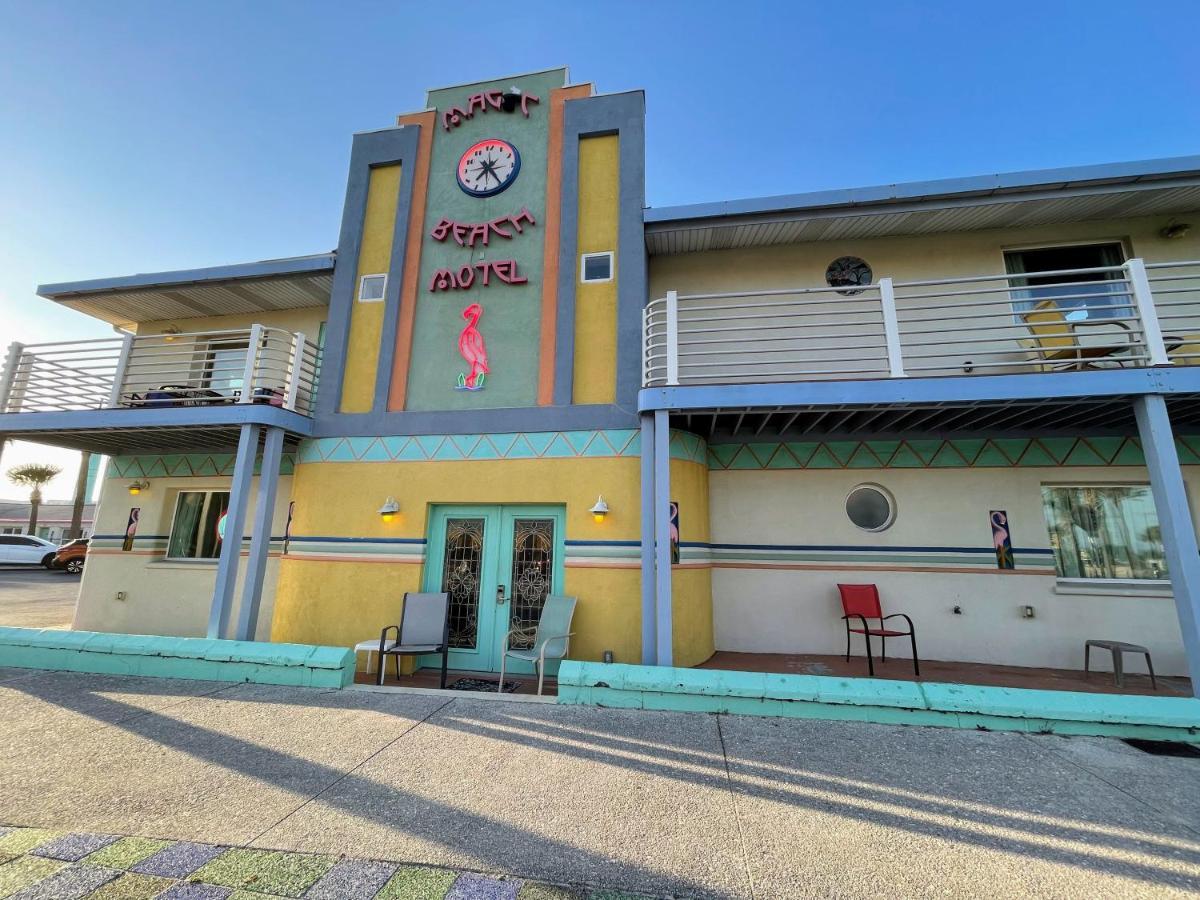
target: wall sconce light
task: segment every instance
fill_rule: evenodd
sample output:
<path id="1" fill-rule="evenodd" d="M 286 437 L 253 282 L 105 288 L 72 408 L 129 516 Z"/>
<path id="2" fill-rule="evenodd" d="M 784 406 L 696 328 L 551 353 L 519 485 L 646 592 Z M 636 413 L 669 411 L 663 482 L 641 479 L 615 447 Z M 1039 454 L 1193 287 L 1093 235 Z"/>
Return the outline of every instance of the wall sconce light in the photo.
<path id="1" fill-rule="evenodd" d="M 133 496 L 137 496 L 143 491 L 148 489 L 150 485 L 149 480 L 143 480 L 141 481 L 135 481 L 129 484 L 128 489 L 129 494 Z"/>
<path id="2" fill-rule="evenodd" d="M 522 95 L 522 91 L 515 86 L 511 86 L 507 91 L 502 94 L 501 101 L 501 107 L 504 112 L 509 113 L 514 112 L 520 102 Z"/>
<path id="3" fill-rule="evenodd" d="M 163 329 L 162 334 L 164 337 L 165 341 L 170 342 L 174 341 L 177 335 L 181 334 L 181 330 L 177 327 L 173 326 L 168 326 L 167 328 Z"/>
<path id="4" fill-rule="evenodd" d="M 595 523 L 602 523 L 609 512 L 609 508 L 601 494 L 595 505 L 589 510 L 593 517 Z"/>
<path id="5" fill-rule="evenodd" d="M 393 521 L 400 509 L 400 505 L 393 497 L 389 496 L 378 511 L 381 518 L 385 523 Z"/>
<path id="6" fill-rule="evenodd" d="M 1186 223 L 1172 223 L 1160 230 L 1160 236 L 1166 239 L 1181 239 L 1187 236 L 1190 230 L 1190 224 Z"/>

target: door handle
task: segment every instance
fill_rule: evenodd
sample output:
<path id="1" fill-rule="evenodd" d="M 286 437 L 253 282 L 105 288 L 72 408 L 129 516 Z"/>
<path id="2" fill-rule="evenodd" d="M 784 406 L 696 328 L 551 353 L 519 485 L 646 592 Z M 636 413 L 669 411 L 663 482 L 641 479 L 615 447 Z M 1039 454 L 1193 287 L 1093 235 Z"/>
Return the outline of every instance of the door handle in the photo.
<path id="1" fill-rule="evenodd" d="M 496 595 L 496 601 L 497 605 L 503 605 L 506 603 L 505 586 L 501 584 L 497 586 Z"/>

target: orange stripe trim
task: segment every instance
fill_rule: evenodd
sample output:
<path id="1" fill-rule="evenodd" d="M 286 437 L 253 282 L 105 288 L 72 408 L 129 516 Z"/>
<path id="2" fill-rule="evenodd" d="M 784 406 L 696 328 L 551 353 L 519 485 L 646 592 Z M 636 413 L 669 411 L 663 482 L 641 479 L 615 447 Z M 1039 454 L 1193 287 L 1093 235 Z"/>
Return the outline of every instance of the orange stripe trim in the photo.
<path id="1" fill-rule="evenodd" d="M 559 265 L 562 189 L 562 161 L 565 102 L 570 99 L 579 99 L 592 96 L 592 84 L 585 84 L 551 90 L 546 189 L 545 232 L 539 352 L 539 366 L 537 404 L 543 406 L 552 405 L 553 397 L 556 344 L 557 307 L 557 288 Z"/>
<path id="2" fill-rule="evenodd" d="M 436 117 L 434 110 L 401 116 L 396 121 L 401 125 L 417 125 L 421 128 L 415 171 L 411 174 L 414 179 L 407 234 L 407 243 L 394 355 L 387 409 L 391 411 L 404 410 L 405 404 L 419 281 L 419 272 L 432 144 Z"/>

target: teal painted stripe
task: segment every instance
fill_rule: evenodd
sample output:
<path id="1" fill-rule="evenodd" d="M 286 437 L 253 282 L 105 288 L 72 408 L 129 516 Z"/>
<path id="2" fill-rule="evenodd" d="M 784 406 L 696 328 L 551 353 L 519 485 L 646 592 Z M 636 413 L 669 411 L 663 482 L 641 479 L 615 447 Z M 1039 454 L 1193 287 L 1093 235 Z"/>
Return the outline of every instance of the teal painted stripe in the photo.
<path id="1" fill-rule="evenodd" d="M 1179 740 L 1200 743 L 1200 700 L 1193 698 L 1132 696 L 808 675 L 792 675 L 593 663 L 565 660 L 558 673 L 558 702 L 563 704 L 854 721 L 1043 733 L 1078 734 Z"/>

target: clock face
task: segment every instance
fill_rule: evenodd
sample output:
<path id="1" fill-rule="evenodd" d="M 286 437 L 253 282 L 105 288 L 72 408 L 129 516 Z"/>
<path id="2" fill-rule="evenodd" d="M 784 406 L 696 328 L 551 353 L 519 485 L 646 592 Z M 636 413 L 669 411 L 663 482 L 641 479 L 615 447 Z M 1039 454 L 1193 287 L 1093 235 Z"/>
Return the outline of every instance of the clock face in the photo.
<path id="1" fill-rule="evenodd" d="M 488 197 L 502 192 L 514 182 L 520 170 L 520 155 L 513 145 L 503 140 L 491 138 L 480 141 L 467 149 L 460 159 L 457 168 L 457 181 L 462 190 L 469 195 L 477 197 Z"/>

